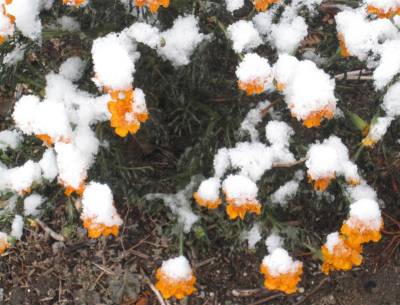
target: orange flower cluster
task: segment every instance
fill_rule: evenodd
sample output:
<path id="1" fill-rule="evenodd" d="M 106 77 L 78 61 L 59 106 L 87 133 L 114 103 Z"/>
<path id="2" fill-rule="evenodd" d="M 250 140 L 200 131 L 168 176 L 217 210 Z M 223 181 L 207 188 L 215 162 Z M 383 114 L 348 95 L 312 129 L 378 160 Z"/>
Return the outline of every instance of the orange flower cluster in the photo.
<path id="1" fill-rule="evenodd" d="M 350 53 L 346 46 L 343 34 L 339 33 L 338 35 L 339 47 L 340 51 L 340 55 L 345 58 L 351 57 L 349 56 L 351 55 Z"/>
<path id="2" fill-rule="evenodd" d="M 347 241 L 344 236 L 339 236 L 339 242 L 333 247 L 333 251 L 331 253 L 327 246 L 323 245 L 321 249 L 323 257 L 323 261 L 322 270 L 325 274 L 329 274 L 330 271 L 337 270 L 343 270 L 345 271 L 349 270 L 354 266 L 359 266 L 362 261 L 361 251 L 362 253 L 362 245 L 353 248 Z"/>
<path id="3" fill-rule="evenodd" d="M 113 235 L 117 237 L 119 233 L 119 225 L 107 226 L 103 224 L 96 223 L 91 219 L 82 219 L 83 221 L 83 226 L 88 232 L 88 237 L 94 239 L 98 238 L 103 235 L 104 237 L 108 237 L 109 235 Z"/>
<path id="4" fill-rule="evenodd" d="M 86 3 L 87 0 L 63 0 L 63 4 L 70 5 L 74 5 L 74 6 L 78 7 Z"/>
<path id="5" fill-rule="evenodd" d="M 36 135 L 36 137 L 46 144 L 46 145 L 50 147 L 51 145 L 52 147 L 53 142 L 52 138 L 49 135 L 45 134 L 40 134 Z"/>
<path id="6" fill-rule="evenodd" d="M 150 10 L 153 13 L 157 12 L 160 6 L 162 6 L 166 9 L 169 5 L 170 0 L 136 0 L 135 3 L 136 6 L 140 7 L 147 6 Z"/>
<path id="7" fill-rule="evenodd" d="M 115 133 L 121 137 L 125 137 L 129 133 L 133 134 L 137 132 L 140 127 L 140 123 L 145 122 L 148 118 L 148 113 L 135 113 L 133 109 L 134 99 L 134 93 L 132 88 L 125 90 L 113 90 L 109 91 L 111 99 L 108 103 L 108 109 L 111 114 L 111 126 L 115 129 Z"/>
<path id="8" fill-rule="evenodd" d="M 244 82 L 238 81 L 238 86 L 241 90 L 246 91 L 246 94 L 250 96 L 252 95 L 259 94 L 263 93 L 265 90 L 265 82 L 264 82 L 260 80 L 254 80 L 250 82 Z"/>
<path id="9" fill-rule="evenodd" d="M 297 284 L 300 282 L 302 273 L 303 273 L 302 264 L 299 264 L 295 272 L 291 272 L 283 274 L 280 274 L 277 276 L 272 275 L 269 270 L 268 267 L 261 263 L 260 272 L 265 276 L 264 286 L 269 290 L 278 290 L 286 293 L 287 294 L 291 294 L 297 292 Z"/>
<path id="10" fill-rule="evenodd" d="M 311 113 L 311 114 L 307 116 L 303 122 L 303 125 L 307 127 L 307 128 L 318 127 L 320 126 L 321 122 L 324 118 L 329 120 L 333 118 L 334 114 L 334 110 L 329 107 L 327 107 Z"/>
<path id="11" fill-rule="evenodd" d="M 400 7 L 398 8 L 392 8 L 387 11 L 385 11 L 382 9 L 377 8 L 371 5 L 370 4 L 367 8 L 368 13 L 371 14 L 378 16 L 380 18 L 391 18 L 395 16 L 396 15 L 400 15 Z"/>
<path id="12" fill-rule="evenodd" d="M 361 245 L 368 242 L 378 242 L 381 238 L 381 232 L 380 232 L 383 228 L 383 220 L 382 218 L 380 229 L 375 229 L 371 228 L 358 219 L 353 219 L 351 218 L 344 223 L 341 228 L 341 232 L 346 238 L 347 243 L 352 247 L 356 249 Z"/>
<path id="13" fill-rule="evenodd" d="M 351 217 L 346 221 L 345 221 L 340 230 L 339 241 L 334 247 L 332 252 L 329 251 L 326 245 L 322 246 L 323 263 L 322 267 L 322 271 L 326 274 L 333 270 L 350 270 L 354 266 L 360 265 L 362 261 L 362 246 L 363 244 L 371 241 L 376 242 L 381 239 L 381 234 L 380 232 L 383 227 L 383 219 L 381 220 L 381 224 L 378 229 L 372 228 L 360 220 L 353 217 Z"/>
<path id="14" fill-rule="evenodd" d="M 236 202 L 235 204 L 235 199 L 232 199 L 227 197 L 226 199 L 228 203 L 227 208 L 226 206 L 226 211 L 230 219 L 235 220 L 238 216 L 242 221 L 247 213 L 254 213 L 258 216 L 261 212 L 261 204 L 256 200 L 238 204 Z"/>
<path id="15" fill-rule="evenodd" d="M 286 86 L 284 83 L 280 83 L 276 81 L 274 81 L 275 86 L 276 90 L 280 91 L 278 92 L 283 92 L 285 90 Z"/>
<path id="16" fill-rule="evenodd" d="M 5 238 L 1 238 L 0 241 L 0 254 L 4 253 L 10 246 L 10 244 L 7 239 L 6 236 Z M 4 234 L 5 235 L 3 232 L 2 235 Z"/>
<path id="17" fill-rule="evenodd" d="M 217 199 L 213 201 L 209 200 L 206 200 L 201 197 L 198 192 L 195 192 L 193 196 L 197 204 L 198 204 L 203 207 L 205 207 L 209 209 L 216 209 L 222 202 L 220 198 L 217 198 Z"/>
<path id="18" fill-rule="evenodd" d="M 47 134 L 39 134 L 35 136 L 37 137 L 36 138 L 40 139 L 46 146 L 50 147 L 54 144 L 54 140 Z M 69 140 L 71 139 L 66 139 L 63 137 L 62 136 L 60 140 L 59 138 L 59 142 L 68 143 L 72 142 Z"/>
<path id="19" fill-rule="evenodd" d="M 71 186 L 64 184 L 66 183 L 61 182 L 61 183 L 65 188 L 64 194 L 69 197 L 75 192 L 77 195 L 82 196 L 83 193 L 85 189 L 85 181 L 82 181 L 77 189 Z"/>
<path id="20" fill-rule="evenodd" d="M 161 268 L 159 268 L 156 274 L 157 282 L 155 286 L 161 293 L 164 298 L 167 299 L 174 297 L 179 300 L 185 297 L 190 295 L 196 291 L 196 289 L 194 286 L 196 282 L 196 278 L 193 274 L 188 280 L 176 280 L 171 278 L 164 274 Z"/>
<path id="21" fill-rule="evenodd" d="M 7 12 L 6 5 L 10 5 L 12 2 L 12 0 L 6 0 L 5 3 L 6 4 L 2 4 L 0 12 L 2 14 L 9 19 L 9 23 L 12 25 L 16 24 L 15 23 L 15 16 L 12 15 Z M 6 37 L 2 35 L 0 35 L 0 44 L 4 43 L 6 39 Z"/>
<path id="22" fill-rule="evenodd" d="M 376 140 L 369 136 L 366 136 L 362 141 L 362 145 L 365 147 L 371 148 L 375 146 L 374 145 L 378 142 Z"/>
<path id="23" fill-rule="evenodd" d="M 255 7 L 257 11 L 266 11 L 269 7 L 271 5 L 275 3 L 279 2 L 279 0 L 254 0 L 253 2 Z"/>
<path id="24" fill-rule="evenodd" d="M 335 177 L 336 176 L 330 176 L 317 179 L 315 179 L 310 175 L 308 175 L 308 181 L 314 185 L 314 189 L 322 192 L 326 190 L 330 183 Z"/>

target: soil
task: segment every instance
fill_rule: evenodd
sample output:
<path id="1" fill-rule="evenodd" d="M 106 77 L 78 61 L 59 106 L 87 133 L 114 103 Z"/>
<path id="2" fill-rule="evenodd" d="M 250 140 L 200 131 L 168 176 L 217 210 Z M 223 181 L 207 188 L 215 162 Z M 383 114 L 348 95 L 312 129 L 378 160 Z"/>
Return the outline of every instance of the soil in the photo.
<path id="1" fill-rule="evenodd" d="M 26 241 L 21 241 L 0 260 L 1 284 L 4 290 L 1 304 L 20 305 L 80 304 L 95 305 L 110 304 L 137 305 L 160 304 L 148 284 L 148 280 L 154 283 L 154 273 L 169 250 L 170 241 L 165 237 L 159 237 L 156 233 L 161 224 L 159 219 L 152 218 L 140 213 L 136 210 L 127 210 L 125 224 L 118 239 L 87 240 L 84 230 L 77 228 L 78 234 L 71 241 L 64 243 L 56 241 L 35 226 L 26 234 Z M 365 249 L 363 266 L 346 273 L 339 272 L 326 276 L 320 272 L 318 262 L 306 253 L 297 254 L 304 261 L 305 271 L 298 293 L 291 296 L 284 296 L 280 293 L 270 292 L 262 288 L 262 277 L 258 270 L 262 257 L 259 253 L 227 246 L 218 247 L 218 241 L 214 240 L 209 248 L 203 252 L 189 242 L 185 243 L 185 253 L 189 258 L 194 268 L 198 280 L 196 293 L 185 301 L 170 300 L 168 304 L 235 304 L 308 305 L 398 305 L 400 301 L 400 263 L 398 249 L 391 248 L 391 240 L 396 241 L 398 237 L 384 236 L 382 241 Z M 60 223 L 60 219 L 48 225 L 56 230 Z"/>

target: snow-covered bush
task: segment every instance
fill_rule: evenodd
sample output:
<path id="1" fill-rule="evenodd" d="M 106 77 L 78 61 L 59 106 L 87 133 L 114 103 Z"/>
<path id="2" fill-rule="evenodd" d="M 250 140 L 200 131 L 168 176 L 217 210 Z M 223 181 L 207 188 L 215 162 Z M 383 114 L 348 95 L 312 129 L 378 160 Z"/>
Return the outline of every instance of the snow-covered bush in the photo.
<path id="1" fill-rule="evenodd" d="M 180 6 L 168 0 L 121 0 L 105 8 L 91 0 L 0 0 L 0 78 L 11 92 L 11 107 L 0 126 L 0 195 L 7 203 L 3 210 L 12 216 L 0 232 L 0 255 L 22 238 L 27 221 L 40 221 L 43 210 L 51 208 L 53 198 L 61 199 L 56 189 L 63 191 L 69 203 L 78 213 L 89 238 L 118 238 L 126 220 L 123 201 L 148 202 L 161 199 L 177 220 L 180 248 L 179 255 L 164 261 L 156 273 L 156 287 L 164 298 L 181 299 L 196 292 L 195 270 L 184 255 L 183 235 L 200 234 L 203 219 L 214 217 L 229 226 L 229 221 L 240 222 L 241 234 L 252 250 L 265 235 L 268 253 L 262 260 L 260 269 L 267 289 L 295 293 L 303 273 L 303 263 L 291 256 L 293 236 L 285 233 L 285 226 L 275 219 L 274 212 L 285 213 L 296 198 L 312 194 L 314 199 L 330 195 L 348 205 L 348 217 L 338 231 L 328 234 L 320 251 L 307 244 L 302 245 L 322 260 L 322 271 L 348 270 L 361 264 L 363 244 L 380 241 L 383 222 L 378 195 L 368 183 L 368 173 L 358 158 L 364 149 L 371 148 L 383 139 L 400 114 L 400 0 L 363 0 L 357 8 L 339 6 L 339 12 L 330 21 L 335 23 L 334 48 L 324 53 L 314 47 L 306 48 L 311 36 L 325 27 L 313 28 L 323 11 L 322 0 L 234 0 L 198 2 Z M 132 146 L 138 146 L 145 158 L 156 150 L 165 151 L 160 143 L 170 139 L 170 130 L 191 144 L 173 143 L 179 161 L 168 155 L 180 179 L 184 176 L 187 187 L 163 193 L 162 178 L 155 188 L 141 188 L 144 173 L 134 174 L 135 166 L 124 162 L 138 153 Z M 360 117 L 368 115 L 355 105 L 349 110 L 340 89 L 354 71 L 335 72 L 335 63 L 351 67 L 354 62 L 368 71 L 371 87 L 383 100 L 369 124 Z M 80 41 L 79 47 L 62 44 L 63 38 L 71 36 Z M 362 131 L 349 136 L 349 122 Z M 211 74 L 216 70 L 223 76 L 218 79 Z M 95 19 L 97 13 L 105 18 L 107 22 Z M 225 219 L 219 211 L 222 206 L 226 211 Z M 120 18 L 111 17 L 114 8 Z M 49 56 L 49 44 L 56 50 Z M 16 83 L 7 82 L 15 74 Z M 126 169 L 130 174 L 117 175 Z M 156 144 L 146 143 L 146 137 Z M 226 86 L 230 95 L 224 96 Z"/>

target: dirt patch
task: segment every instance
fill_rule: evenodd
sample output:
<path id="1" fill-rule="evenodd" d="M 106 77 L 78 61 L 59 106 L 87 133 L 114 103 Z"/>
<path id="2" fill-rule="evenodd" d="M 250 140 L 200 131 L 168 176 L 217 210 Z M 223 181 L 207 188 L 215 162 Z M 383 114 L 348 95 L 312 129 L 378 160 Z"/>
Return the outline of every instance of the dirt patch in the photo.
<path id="1" fill-rule="evenodd" d="M 88 241 L 83 230 L 77 229 L 79 234 L 67 244 L 56 242 L 36 228 L 26 233 L 26 241 L 21 242 L 0 261 L 1 284 L 4 289 L 2 304 L 18 305 L 83 304 L 91 305 L 110 304 L 138 305 L 159 304 L 146 282 L 145 277 L 154 283 L 154 274 L 164 258 L 171 255 L 171 242 L 157 228 L 162 227 L 160 220 L 141 215 L 135 210 L 128 210 L 126 216 L 126 223 L 118 239 Z M 369 247 L 365 252 L 365 262 L 362 267 L 346 273 L 335 273 L 329 278 L 320 273 L 318 262 L 310 256 L 300 257 L 304 261 L 305 273 L 298 293 L 289 297 L 262 289 L 263 280 L 258 268 L 264 253 L 252 252 L 219 240 L 213 240 L 210 247 L 201 249 L 188 240 L 185 245 L 185 253 L 193 264 L 198 281 L 196 294 L 187 299 L 187 304 L 221 304 L 324 305 L 397 305 L 400 298 L 400 264 L 396 253 L 387 262 L 388 257 L 383 256 L 386 252 L 389 238 L 385 238 L 380 244 Z M 50 224 L 56 230 L 61 224 L 58 220 Z M 173 300 L 169 304 L 185 304 Z"/>

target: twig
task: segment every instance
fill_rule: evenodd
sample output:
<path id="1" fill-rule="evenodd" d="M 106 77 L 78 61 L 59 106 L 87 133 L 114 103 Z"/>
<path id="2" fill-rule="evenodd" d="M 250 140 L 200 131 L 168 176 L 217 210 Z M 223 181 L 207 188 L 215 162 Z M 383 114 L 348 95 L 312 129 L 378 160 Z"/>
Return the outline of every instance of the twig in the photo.
<path id="1" fill-rule="evenodd" d="M 35 218 L 35 222 L 48 234 L 54 239 L 58 241 L 64 242 L 65 240 L 65 238 L 61 235 L 57 233 L 50 228 L 44 223 L 39 219 L 37 218 Z"/>
<path id="2" fill-rule="evenodd" d="M 195 265 L 196 268 L 199 268 L 204 266 L 210 263 L 216 259 L 215 257 L 210 257 L 212 258 L 209 258 Z"/>
<path id="3" fill-rule="evenodd" d="M 255 289 L 233 289 L 232 291 L 232 295 L 235 297 L 247 297 L 251 296 L 256 295 L 263 291 L 263 289 L 259 288 Z"/>
<path id="4" fill-rule="evenodd" d="M 164 299 L 159 291 L 152 283 L 148 276 L 145 274 L 143 270 L 141 270 L 141 273 L 144 278 L 145 281 L 149 286 L 156 296 L 158 300 L 161 305 L 171 305 L 167 302 L 169 301 L 164 300 Z"/>
<path id="5" fill-rule="evenodd" d="M 278 293 L 267 297 L 254 302 L 249 304 L 250 305 L 257 305 L 262 304 L 266 302 L 270 301 L 277 298 L 285 296 L 283 293 Z"/>
<path id="6" fill-rule="evenodd" d="M 373 76 L 369 74 L 363 74 L 363 70 L 356 70 L 354 71 L 350 71 L 348 72 L 335 75 L 335 79 L 340 80 L 345 80 L 343 79 L 350 80 L 372 80 L 373 78 Z"/>
<path id="7" fill-rule="evenodd" d="M 292 167 L 303 163 L 308 159 L 304 158 L 302 158 L 298 160 L 293 162 L 289 162 L 275 163 L 271 166 L 274 168 L 287 168 Z"/>
<path id="8" fill-rule="evenodd" d="M 265 118 L 265 117 L 269 112 L 278 102 L 279 101 L 275 101 L 271 103 L 267 106 L 267 107 L 261 110 L 261 117 L 264 118 Z"/>
<path id="9" fill-rule="evenodd" d="M 317 292 L 326 282 L 330 281 L 330 277 L 325 277 L 316 287 L 301 299 L 293 305 L 299 305 L 301 304 L 311 296 Z"/>
<path id="10" fill-rule="evenodd" d="M 109 269 L 96 263 L 92 262 L 92 264 L 104 272 L 110 275 L 115 275 L 115 273 Z"/>

